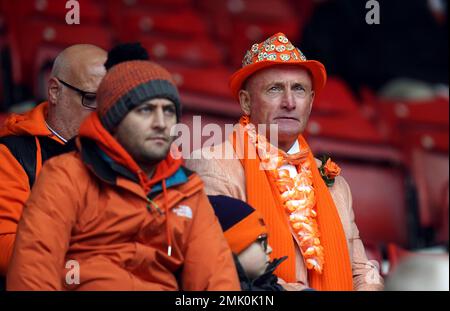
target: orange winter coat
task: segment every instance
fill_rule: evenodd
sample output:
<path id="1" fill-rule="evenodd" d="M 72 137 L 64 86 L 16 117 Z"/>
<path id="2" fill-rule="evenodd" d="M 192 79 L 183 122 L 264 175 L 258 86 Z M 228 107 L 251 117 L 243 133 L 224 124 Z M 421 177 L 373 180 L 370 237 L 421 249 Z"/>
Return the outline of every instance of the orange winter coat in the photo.
<path id="1" fill-rule="evenodd" d="M 6 275 L 7 268 L 10 260 L 16 235 L 17 225 L 22 214 L 23 207 L 30 193 L 30 189 L 28 177 L 22 166 L 5 145 L 0 144 L 0 276 Z M 0 137 L 13 136 L 27 136 L 34 137 L 36 141 L 36 176 L 38 175 L 42 165 L 41 148 L 40 143 L 37 137 L 48 137 L 60 144 L 63 145 L 62 141 L 51 133 L 46 126 L 45 121 L 45 117 L 48 105 L 47 103 L 42 103 L 27 113 L 22 115 L 14 114 L 10 116 L 0 128 Z"/>
<path id="2" fill-rule="evenodd" d="M 55 157 L 46 162 L 27 202 L 23 217 L 19 224 L 17 239 L 7 278 L 7 290 L 59 290 L 63 289 L 90 290 L 239 290 L 239 284 L 231 253 L 203 188 L 203 184 L 198 176 L 181 166 L 180 162 L 169 157 L 158 165 L 153 180 L 146 180 L 131 158 L 100 124 L 96 114 L 91 114 L 80 130 L 79 151 Z M 73 259 L 79 269 L 79 285 L 69 281 L 74 275 Z"/>

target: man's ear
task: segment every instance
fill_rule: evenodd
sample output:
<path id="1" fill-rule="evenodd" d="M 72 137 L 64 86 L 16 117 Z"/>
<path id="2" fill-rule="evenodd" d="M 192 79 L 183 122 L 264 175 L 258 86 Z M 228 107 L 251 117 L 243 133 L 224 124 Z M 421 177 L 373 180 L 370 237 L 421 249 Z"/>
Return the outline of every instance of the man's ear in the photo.
<path id="1" fill-rule="evenodd" d="M 51 77 L 48 82 L 48 87 L 47 92 L 48 100 L 49 104 L 54 105 L 56 105 L 60 90 L 60 86 L 56 78 L 55 77 Z"/>
<path id="2" fill-rule="evenodd" d="M 241 89 L 239 92 L 239 100 L 241 108 L 245 115 L 250 115 L 250 108 L 251 106 L 250 95 L 248 91 Z"/>

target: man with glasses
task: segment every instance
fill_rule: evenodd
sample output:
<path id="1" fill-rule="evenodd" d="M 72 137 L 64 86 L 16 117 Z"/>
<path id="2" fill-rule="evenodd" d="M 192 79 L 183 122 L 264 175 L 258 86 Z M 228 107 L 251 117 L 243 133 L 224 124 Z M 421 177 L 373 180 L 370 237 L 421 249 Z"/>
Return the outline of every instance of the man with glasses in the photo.
<path id="1" fill-rule="evenodd" d="M 98 109 L 82 123 L 77 140 L 77 150 L 49 160 L 43 168 L 24 209 L 24 214 L 18 226 L 16 243 L 7 275 L 7 290 L 211 290 L 238 290 L 239 285 L 231 253 L 203 188 L 203 183 L 197 175 L 183 167 L 182 159 L 175 155 L 172 143 L 174 139 L 170 134 L 172 128 L 181 119 L 181 102 L 173 78 L 167 70 L 155 63 L 142 58 L 143 48 L 137 44 L 123 44 L 110 50 L 105 66 L 108 70 L 98 89 Z"/>
<path id="2" fill-rule="evenodd" d="M 84 44 L 69 47 L 60 53 L 54 63 L 51 76 L 48 82 L 48 100 L 23 115 L 11 115 L 0 129 L 0 205 L 0 277 L 6 274 L 16 236 L 17 224 L 22 214 L 23 206 L 29 195 L 32 187 L 45 161 L 52 157 L 74 149 L 74 144 L 69 140 L 77 135 L 81 123 L 90 113 L 96 109 L 96 90 L 106 72 L 104 66 L 107 56 L 107 52 L 96 46 Z"/>
<path id="3" fill-rule="evenodd" d="M 267 226 L 269 243 L 272 247 L 271 258 L 289 256 L 275 272 L 280 279 L 299 288 L 312 288 L 316 290 L 381 290 L 382 284 L 377 269 L 367 258 L 354 218 L 351 193 L 348 184 L 339 174 L 340 168 L 330 160 L 323 163 L 315 158 L 302 134 L 306 127 L 316 94 L 321 91 L 326 82 L 326 70 L 319 61 L 309 60 L 280 32 L 264 41 L 253 45 L 243 59 L 243 66 L 231 76 L 230 85 L 234 97 L 240 103 L 243 115 L 233 134 L 221 145 L 202 150 L 202 158 L 194 157 L 186 163 L 187 167 L 195 171 L 203 178 L 207 195 L 226 195 L 245 201 L 261 213 Z"/>

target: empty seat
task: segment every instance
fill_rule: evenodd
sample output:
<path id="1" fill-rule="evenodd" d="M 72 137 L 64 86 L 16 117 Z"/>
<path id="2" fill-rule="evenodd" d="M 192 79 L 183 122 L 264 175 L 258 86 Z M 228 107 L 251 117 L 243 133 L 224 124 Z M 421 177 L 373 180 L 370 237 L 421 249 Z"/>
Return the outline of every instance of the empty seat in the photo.
<path id="1" fill-rule="evenodd" d="M 359 106 L 357 101 L 349 88 L 344 81 L 337 77 L 328 77 L 327 82 L 323 90 L 319 93 L 315 97 L 313 109 L 314 113 L 326 114 L 343 113 L 353 113 L 358 112 Z"/>
<path id="2" fill-rule="evenodd" d="M 319 158 L 323 154 L 331 155 L 332 159 L 342 168 L 341 173 L 348 183 L 352 192 L 355 220 L 360 232 L 361 237 L 364 243 L 379 251 L 380 245 L 385 245 L 390 242 L 394 242 L 400 245 L 406 246 L 413 242 L 410 233 L 415 233 L 415 228 L 409 225 L 410 217 L 414 217 L 407 200 L 407 195 L 410 190 L 406 182 L 407 175 L 404 163 L 404 155 L 398 150 L 388 145 L 365 142 L 356 142 L 352 140 L 340 140 L 315 136 L 308 137 L 308 142 L 315 156 Z"/>
<path id="3" fill-rule="evenodd" d="M 412 155 L 412 172 L 418 193 L 419 207 L 419 215 L 420 225 L 424 228 L 431 228 L 437 231 L 442 227 L 446 225 L 444 219 L 448 205 L 449 170 L 449 157 L 448 153 L 439 153 L 416 149 Z"/>
<path id="4" fill-rule="evenodd" d="M 408 144 L 417 144 L 414 146 L 419 146 L 415 132 L 421 131 L 422 132 L 429 131 L 433 133 L 443 133 L 447 132 L 447 138 L 448 140 L 449 120 L 449 104 L 448 99 L 440 98 L 427 101 L 410 101 L 406 102 L 382 100 L 377 102 L 376 108 L 379 116 L 378 128 L 386 140 L 403 147 L 408 148 Z M 404 140 L 405 135 L 408 136 L 412 140 Z"/>
<path id="5" fill-rule="evenodd" d="M 374 164 L 352 161 L 339 161 L 338 157 L 335 159 L 342 169 L 342 174 L 346 179 L 350 186 L 353 198 L 353 207 L 355 215 L 355 219 L 359 229 L 362 240 L 375 245 L 380 245 L 392 242 L 405 246 L 409 245 L 409 229 L 408 224 L 409 212 L 406 199 L 405 175 L 403 169 L 398 166 L 383 164 Z"/>
<path id="6" fill-rule="evenodd" d="M 413 253 L 401 247 L 394 243 L 389 243 L 387 246 L 387 256 L 389 261 L 390 267 L 390 271 L 391 271 L 397 266 L 399 262 L 403 260 L 407 257 L 413 255 Z"/>
<path id="7" fill-rule="evenodd" d="M 234 120 L 234 123 L 237 123 L 239 119 L 242 114 L 241 108 L 238 102 L 230 98 L 223 98 L 206 94 L 199 93 L 182 90 L 180 94 L 183 105 L 183 111 L 187 110 L 198 113 L 196 115 L 201 115 L 208 116 L 212 115 L 219 116 L 223 118 L 230 118 Z"/>
<path id="8" fill-rule="evenodd" d="M 446 126 L 448 129 L 449 119 L 449 102 L 447 98 L 436 97 L 435 99 L 424 101 L 405 101 L 379 100 L 379 106 L 380 112 L 386 116 L 393 118 L 402 123 L 407 123 L 424 124 L 432 126 Z"/>
<path id="9" fill-rule="evenodd" d="M 423 149 L 431 151 L 444 152 L 449 152 L 449 131 L 442 129 L 437 129 L 418 127 L 409 127 L 402 129 L 402 142 L 407 152 L 411 150 L 416 148 Z"/>
<path id="10" fill-rule="evenodd" d="M 122 2 L 124 6 L 132 7 L 135 6 L 152 6 L 152 7 L 156 6 L 167 7 L 168 9 L 172 9 L 176 7 L 185 6 L 187 6 L 186 7 L 191 5 L 191 0 L 118 0 Z"/>
<path id="11" fill-rule="evenodd" d="M 367 120 L 358 111 L 351 114 L 347 114 L 335 116 L 316 115 L 313 106 L 313 112 L 307 126 L 307 134 L 311 136 L 317 136 L 364 142 L 380 143 L 382 142 L 382 138 L 373 125 Z"/>
<path id="12" fill-rule="evenodd" d="M 303 22 L 298 20 L 299 13 L 290 1 L 270 0 L 221 0 L 215 1 L 202 0 L 198 1 L 199 8 L 204 12 L 204 16 L 208 19 L 211 25 L 211 30 L 213 34 L 223 41 L 228 43 L 233 41 L 236 33 L 235 23 L 247 22 L 252 23 L 252 25 L 264 27 L 264 25 L 278 25 L 279 29 L 273 33 L 281 31 L 286 31 L 286 21 L 291 21 L 295 23 L 297 29 L 296 33 L 300 34 Z M 241 28 L 240 33 L 245 33 L 245 28 Z M 259 30 L 251 29 L 249 31 L 257 32 Z M 250 40 L 256 40 L 253 36 Z"/>
<path id="13" fill-rule="evenodd" d="M 182 148 L 186 156 L 190 154 L 193 151 L 202 148 L 206 142 L 210 145 L 212 144 L 217 145 L 224 141 L 226 138 L 225 124 L 235 124 L 236 119 L 222 116 L 207 115 L 188 109 L 184 109 L 181 122 L 189 127 L 190 140 L 190 145 Z M 215 134 L 210 132 L 214 127 L 214 131 L 220 127 L 220 131 L 215 132 Z M 213 124 L 213 127 L 206 127 L 209 124 Z M 199 123 L 194 124 L 194 120 Z M 184 136 L 187 133 L 183 133 Z M 193 139 L 195 134 L 195 140 Z M 197 136 L 201 134 L 201 137 Z M 182 142 L 185 142 L 184 138 Z"/>
<path id="14" fill-rule="evenodd" d="M 121 22 L 119 26 L 118 24 L 116 29 L 120 39 L 124 41 L 137 40 L 141 34 L 162 35 L 172 37 L 191 38 L 206 37 L 206 27 L 199 15 L 194 11 L 190 9 L 186 9 L 175 11 L 154 11 L 150 9 L 145 10 L 134 7 L 121 12 Z"/>
<path id="15" fill-rule="evenodd" d="M 8 118 L 8 114 L 4 113 L 0 113 L 0 127 L 3 126 L 4 121 Z"/>
<path id="16" fill-rule="evenodd" d="M 200 94 L 231 99 L 231 93 L 228 86 L 228 80 L 232 73 L 226 68 L 221 66 L 215 67 L 202 68 L 185 66 L 169 63 L 163 63 L 173 75 L 176 82 L 181 91 L 187 91 Z"/>
<path id="17" fill-rule="evenodd" d="M 281 0 L 220 0 L 218 1 L 214 1 L 214 6 L 221 10 L 225 7 L 228 12 L 235 17 L 238 17 L 242 19 L 273 22 L 275 20 L 279 20 L 286 19 L 292 16 L 292 8 L 289 1 Z"/>
<path id="18" fill-rule="evenodd" d="M 12 56 L 14 72 L 14 79 L 16 83 L 25 83 L 31 86 L 33 78 L 30 73 L 30 69 L 34 68 L 34 62 L 36 54 L 40 47 L 45 46 L 49 46 L 63 48 L 74 44 L 83 43 L 93 44 L 106 49 L 110 48 L 112 41 L 112 35 L 110 31 L 107 27 L 81 24 L 75 27 L 62 23 L 54 23 L 41 19 L 33 19 L 26 23 L 22 28 L 22 32 L 16 33 L 14 39 L 16 44 L 12 45 Z"/>
<path id="19" fill-rule="evenodd" d="M 231 63 L 235 66 L 241 66 L 246 51 L 249 50 L 254 43 L 258 43 L 262 41 L 276 33 L 281 32 L 287 36 L 291 42 L 296 42 L 299 36 L 299 32 L 298 21 L 294 18 L 271 22 L 251 21 L 244 19 L 237 19 L 233 21 L 231 33 L 240 35 L 232 35 L 230 43 L 230 51 Z"/>
<path id="20" fill-rule="evenodd" d="M 188 65 L 211 66 L 216 66 L 222 64 L 222 56 L 221 52 L 214 43 L 207 38 L 202 38 L 194 41 L 187 39 L 175 38 L 171 38 L 163 36 L 142 36 L 139 40 L 149 53 L 151 58 L 160 61 L 174 61 L 187 64 Z"/>
<path id="21" fill-rule="evenodd" d="M 8 2 L 5 8 L 10 16 L 19 23 L 22 23 L 31 18 L 48 18 L 53 20 L 56 22 L 65 22 L 65 17 L 72 7 L 66 8 L 67 1 L 55 0 L 28 0 L 26 1 L 4 1 Z M 89 0 L 78 0 L 80 7 L 80 23 L 100 23 L 104 21 L 105 16 L 103 4 L 101 1 Z"/>

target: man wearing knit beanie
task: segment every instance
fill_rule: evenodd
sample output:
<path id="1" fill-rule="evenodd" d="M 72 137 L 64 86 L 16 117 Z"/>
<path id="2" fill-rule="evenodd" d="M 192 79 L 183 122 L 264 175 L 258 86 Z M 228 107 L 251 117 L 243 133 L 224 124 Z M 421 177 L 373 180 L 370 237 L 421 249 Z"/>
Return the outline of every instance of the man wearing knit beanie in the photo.
<path id="1" fill-rule="evenodd" d="M 269 255 L 272 251 L 271 247 L 267 242 L 267 230 L 263 218 L 258 212 L 245 202 L 231 197 L 220 195 L 208 197 L 218 218 L 225 236 L 233 252 L 242 290 L 249 291 L 284 291 L 283 287 L 278 284 L 278 279 L 273 273 L 276 269 L 286 258 L 274 259 L 271 263 Z"/>
<path id="2" fill-rule="evenodd" d="M 174 159 L 169 152 L 171 145 L 170 128 L 179 120 L 181 109 L 177 90 L 169 73 L 162 67 L 147 60 L 146 52 L 138 45 L 123 45 L 111 51 L 105 65 L 108 71 L 98 90 L 98 110 L 82 124 L 77 142 L 78 151 L 54 158 L 46 163 L 28 201 L 20 224 L 16 244 L 7 278 L 7 289 L 13 290 L 239 290 L 239 284 L 231 252 L 205 193 L 200 178 L 182 166 L 181 160 Z"/>

